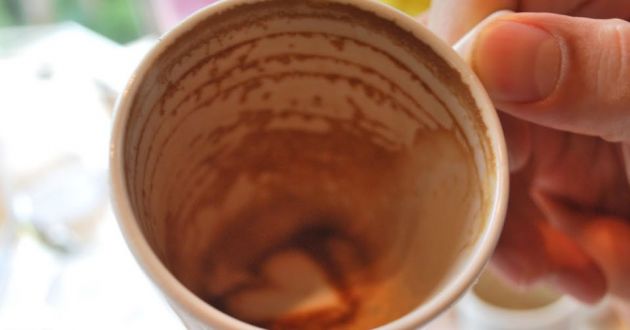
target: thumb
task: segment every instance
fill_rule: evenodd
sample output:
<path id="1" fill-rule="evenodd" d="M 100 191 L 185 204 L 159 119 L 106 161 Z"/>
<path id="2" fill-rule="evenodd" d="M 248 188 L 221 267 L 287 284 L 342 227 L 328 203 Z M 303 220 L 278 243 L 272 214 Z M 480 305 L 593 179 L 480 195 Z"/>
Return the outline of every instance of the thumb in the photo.
<path id="1" fill-rule="evenodd" d="M 492 23 L 481 32 L 473 52 L 472 64 L 498 108 L 516 117 L 548 127 L 580 134 L 599 136 L 612 142 L 630 142 L 630 23 L 619 20 L 598 20 L 539 13 L 535 14 L 517 14 L 506 16 Z"/>

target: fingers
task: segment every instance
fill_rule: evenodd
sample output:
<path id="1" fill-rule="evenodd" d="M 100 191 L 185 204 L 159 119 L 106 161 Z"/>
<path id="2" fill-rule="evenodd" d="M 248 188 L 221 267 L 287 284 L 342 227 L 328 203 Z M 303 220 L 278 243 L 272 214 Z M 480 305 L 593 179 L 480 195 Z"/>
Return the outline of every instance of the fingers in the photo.
<path id="1" fill-rule="evenodd" d="M 595 1 L 585 0 L 564 0 L 560 1 L 538 0 L 520 0 L 518 11 L 527 12 L 544 12 L 594 18 L 626 18 L 630 17 L 630 3 L 626 0 L 599 0 Z"/>
<path id="2" fill-rule="evenodd" d="M 499 113 L 499 116 L 504 133 L 508 152 L 508 160 L 510 171 L 511 173 L 519 171 L 528 163 L 532 153 L 532 139 L 529 124 L 523 121 L 503 113 Z"/>
<path id="3" fill-rule="evenodd" d="M 454 44 L 458 40 L 479 22 L 489 15 L 498 10 L 507 9 L 516 10 L 516 0 L 433 0 L 431 7 L 427 26 L 435 33 L 450 44 Z"/>
<path id="4" fill-rule="evenodd" d="M 551 223 L 574 239 L 593 259 L 602 270 L 606 278 L 610 292 L 616 296 L 626 300 L 630 300 L 630 251 L 630 224 L 627 220 L 616 217 L 589 214 L 583 211 L 579 212 L 574 211 L 559 199 L 549 195 L 538 192 L 535 198 L 537 204 L 543 211 Z"/>
<path id="5" fill-rule="evenodd" d="M 574 16 L 580 16 L 594 18 L 600 18 L 604 19 L 609 18 L 617 18 L 626 19 L 630 18 L 630 3 L 626 0 L 600 0 L 596 1 L 582 0 L 571 0 L 578 3 L 568 11 L 567 11 L 557 13 L 565 13 Z M 546 4 L 553 1 L 540 0 L 536 1 L 544 1 Z M 558 2 L 557 0 L 552 2 Z"/>
<path id="6" fill-rule="evenodd" d="M 602 272 L 593 260 L 578 244 L 565 234 L 549 225 L 530 197 L 529 189 L 526 183 L 529 179 L 527 169 L 516 175 L 512 176 L 513 187 L 510 193 L 510 212 L 493 258 L 493 264 L 507 279 L 518 285 L 525 286 L 533 284 L 539 281 L 549 281 L 557 288 L 564 292 L 568 293 L 585 302 L 592 303 L 602 298 L 606 291 L 606 283 Z"/>
<path id="7" fill-rule="evenodd" d="M 564 0 L 560 1 L 538 0 L 525 0 L 519 2 L 518 10 L 525 12 L 544 12 L 564 14 L 574 14 L 581 9 L 586 5 L 594 1 L 576 0 Z M 602 2 L 601 0 L 598 2 Z"/>
<path id="8" fill-rule="evenodd" d="M 566 202 L 559 198 L 541 190 L 536 190 L 532 193 L 532 197 L 536 204 L 543 212 L 546 216 L 549 222 L 556 228 L 574 237 L 578 235 L 583 227 L 587 225 L 588 217 L 582 213 L 574 211 L 568 206 Z"/>
<path id="9" fill-rule="evenodd" d="M 550 268 L 548 281 L 556 288 L 563 292 L 567 293 L 584 302 L 591 304 L 595 303 L 602 299 L 607 291 L 607 282 L 602 270 L 589 254 L 573 238 L 554 228 L 547 222 L 539 222 L 539 226 L 545 242 L 545 248 L 547 255 L 547 262 Z"/>
<path id="10" fill-rule="evenodd" d="M 540 281 L 550 282 L 554 287 L 587 303 L 594 303 L 600 300 L 606 292 L 606 282 L 601 270 L 593 260 L 571 238 L 542 221 L 531 222 L 524 221 L 518 222 L 506 223 L 506 229 L 493 257 L 494 266 L 503 273 L 509 279 L 518 285 L 530 285 Z"/>
<path id="11" fill-rule="evenodd" d="M 628 183 L 630 183 L 630 144 L 625 144 L 621 146 L 622 150 L 622 154 L 624 162 L 626 175 L 626 179 L 628 180 Z"/>
<path id="12" fill-rule="evenodd" d="M 630 18 L 630 3 L 626 0 L 600 0 L 596 1 L 582 0 L 564 0 L 560 1 L 538 0 L 435 0 L 432 4 L 427 22 L 429 28 L 449 43 L 453 44 L 483 19 L 494 12 L 506 9 L 525 12 L 544 12 L 596 18 Z"/>
<path id="13" fill-rule="evenodd" d="M 481 32 L 474 51 L 472 61 L 475 69 L 498 108 L 516 117 L 555 129 L 601 137 L 613 142 L 630 141 L 630 56 L 630 23 L 618 20 L 596 20 L 549 14 L 516 14 L 498 19 Z"/>
<path id="14" fill-rule="evenodd" d="M 609 284 L 609 290 L 615 295 L 626 300 L 630 300 L 630 264 L 630 228 L 626 220 L 613 217 L 600 216 L 592 219 L 583 228 L 577 238 L 582 244 L 585 249 L 595 260 L 599 264 L 605 275 Z"/>

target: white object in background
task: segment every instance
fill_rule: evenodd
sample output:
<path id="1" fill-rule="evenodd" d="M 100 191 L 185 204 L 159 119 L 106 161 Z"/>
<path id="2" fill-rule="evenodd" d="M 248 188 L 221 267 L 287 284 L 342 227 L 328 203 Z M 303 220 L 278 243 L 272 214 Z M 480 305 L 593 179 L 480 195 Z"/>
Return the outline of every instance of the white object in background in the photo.
<path id="1" fill-rule="evenodd" d="M 0 310 L 0 329 L 19 330 L 43 329 L 52 330 L 109 330 L 113 329 L 128 330 L 157 329 L 184 330 L 179 320 L 155 288 L 142 272 L 125 246 L 112 214 L 107 210 L 94 242 L 89 248 L 71 257 L 60 258 L 59 254 L 41 244 L 32 236 L 23 236 L 16 242 L 11 259 L 11 272 Z"/>
<path id="2" fill-rule="evenodd" d="M 107 152 L 110 126 L 109 115 L 111 107 L 104 103 L 95 81 L 97 72 L 122 51 L 120 46 L 74 23 L 66 23 L 39 29 L 38 37 L 28 38 L 30 31 L 17 28 L 0 30 L 0 36 L 18 39 L 23 35 L 25 40 L 0 58 L 0 90 L 11 92 L 3 94 L 0 100 L 0 139 L 4 144 L 7 184 L 12 193 L 11 204 L 17 221 L 28 225 L 32 224 L 44 238 L 64 247 L 78 246 L 77 242 L 86 242 L 90 240 L 88 233 L 93 232 L 98 217 L 92 217 L 97 210 L 102 210 L 107 200 Z"/>
<path id="3" fill-rule="evenodd" d="M 9 202 L 8 185 L 6 180 L 5 169 L 3 165 L 3 157 L 2 146 L 0 143 L 0 303 L 3 297 L 9 272 L 10 257 L 13 249 L 12 247 L 15 235 L 15 223 Z"/>
<path id="4" fill-rule="evenodd" d="M 542 307 L 522 310 L 502 308 L 485 302 L 481 299 L 471 290 L 462 300 L 458 305 L 458 328 L 462 330 L 545 330 L 572 329 L 574 326 L 575 313 L 581 308 L 580 305 L 569 297 L 562 297 L 558 300 L 548 305 Z"/>
<path id="5" fill-rule="evenodd" d="M 572 330 L 630 330 L 630 324 L 619 311 L 621 310 L 616 310 L 613 306 L 617 303 L 615 299 L 607 298 L 598 304 L 582 310 L 580 314 L 575 316 L 577 319 Z"/>

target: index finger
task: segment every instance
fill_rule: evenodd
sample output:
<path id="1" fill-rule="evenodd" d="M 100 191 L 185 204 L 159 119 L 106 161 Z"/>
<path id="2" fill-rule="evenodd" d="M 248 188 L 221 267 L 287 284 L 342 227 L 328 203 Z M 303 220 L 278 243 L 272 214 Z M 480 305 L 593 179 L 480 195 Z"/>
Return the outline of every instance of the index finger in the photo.
<path id="1" fill-rule="evenodd" d="M 494 267 L 507 279 L 518 286 L 528 286 L 544 280 L 559 290 L 568 293 L 585 302 L 594 303 L 603 297 L 606 292 L 607 284 L 602 271 L 595 261 L 578 243 L 565 233 L 551 226 L 546 217 L 533 201 L 528 183 L 532 172 L 531 166 L 511 176 L 512 188 L 510 192 L 508 212 L 504 228 L 492 259 Z"/>
<path id="2" fill-rule="evenodd" d="M 518 0 L 433 0 L 430 8 L 427 27 L 450 44 L 454 44 L 458 40 L 468 31 L 493 12 L 505 9 L 516 10 Z"/>
<path id="3" fill-rule="evenodd" d="M 585 0 L 558 0 L 554 1 L 544 0 L 432 0 L 427 26 L 436 34 L 451 44 L 455 42 L 487 16 L 499 10 L 507 10 L 527 12 L 544 12 L 594 18 L 619 18 L 626 19 L 630 18 L 630 1 L 622 0 L 589 1 Z"/>

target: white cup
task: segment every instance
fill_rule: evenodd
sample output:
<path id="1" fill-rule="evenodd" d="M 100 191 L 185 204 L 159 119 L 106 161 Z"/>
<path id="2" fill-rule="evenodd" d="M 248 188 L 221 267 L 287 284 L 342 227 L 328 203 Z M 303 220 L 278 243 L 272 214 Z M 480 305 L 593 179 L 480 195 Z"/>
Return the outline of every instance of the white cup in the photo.
<path id="1" fill-rule="evenodd" d="M 377 325 L 383 329 L 409 329 L 424 325 L 453 304 L 470 287 L 490 257 L 502 228 L 508 195 L 508 171 L 504 139 L 494 107 L 473 72 L 457 54 L 414 19 L 378 2 L 361 0 L 225 0 L 199 11 L 164 36 L 139 66 L 119 100 L 116 111 L 111 148 L 112 201 L 121 229 L 136 259 L 190 329 L 254 329 L 253 325 L 222 311 L 222 307 L 208 303 L 182 283 L 201 266 L 182 269 L 182 258 L 197 254 L 196 245 L 210 244 L 217 231 L 200 229 L 204 221 L 221 223 L 227 203 L 200 211 L 190 204 L 202 199 L 195 187 L 222 179 L 213 165 L 199 171 L 201 160 L 214 164 L 222 151 L 241 146 L 237 142 L 252 135 L 239 124 L 265 122 L 264 131 L 300 130 L 327 134 L 349 119 L 358 131 L 369 130 L 380 138 L 375 143 L 405 149 L 419 141 L 432 141 L 421 146 L 441 153 L 413 154 L 414 159 L 427 168 L 422 177 L 423 186 L 414 186 L 415 196 L 434 196 L 421 200 L 419 210 L 428 220 L 408 234 L 412 246 L 393 248 L 397 267 L 388 273 L 379 262 L 380 276 L 424 276 L 424 271 L 445 263 L 445 271 L 423 297 L 415 297 L 411 286 L 405 299 L 416 302 L 404 314 Z M 236 231 L 233 241 L 225 241 L 225 253 L 248 254 L 266 244 L 251 239 L 255 234 Z M 396 218 L 382 225 L 382 240 L 368 233 L 374 251 L 391 248 L 406 229 L 390 233 Z M 321 183 L 329 193 L 362 171 L 360 166 L 337 181 L 319 180 L 294 183 L 290 189 Z M 466 160 L 442 152 L 438 132 L 446 132 Z M 421 239 L 420 227 L 440 231 L 450 219 L 459 237 L 429 235 Z M 362 212 L 368 218 L 377 199 L 360 200 L 350 211 Z M 370 302 L 375 315 L 398 301 L 384 299 Z M 249 195 L 240 191 L 237 206 L 265 194 L 255 190 Z M 429 257 L 444 249 L 455 250 L 446 262 Z M 220 291 L 225 284 L 214 278 L 207 284 L 210 292 Z M 359 181 L 361 192 L 379 191 L 379 186 Z M 269 306 L 262 304 L 242 312 L 250 316 Z M 365 167 L 376 166 L 387 158 L 368 158 Z M 233 249 L 234 240 L 253 244 L 251 248 Z M 222 249 L 213 249 L 212 256 L 229 263 L 230 257 L 221 256 Z M 365 178 L 372 181 L 388 175 L 387 170 Z M 460 209 L 472 215 L 464 221 L 456 217 Z M 350 194 L 344 193 L 338 199 L 356 202 Z M 358 322 L 353 327 L 364 328 L 375 324 Z M 236 281 L 238 276 L 226 277 L 223 282 Z M 299 77 L 286 83 L 284 76 Z M 293 147 L 291 138 L 287 140 L 287 148 Z M 464 186 L 475 190 L 462 193 Z M 213 197 L 229 195 L 227 190 Z M 298 159 L 302 150 L 295 148 Z"/>

